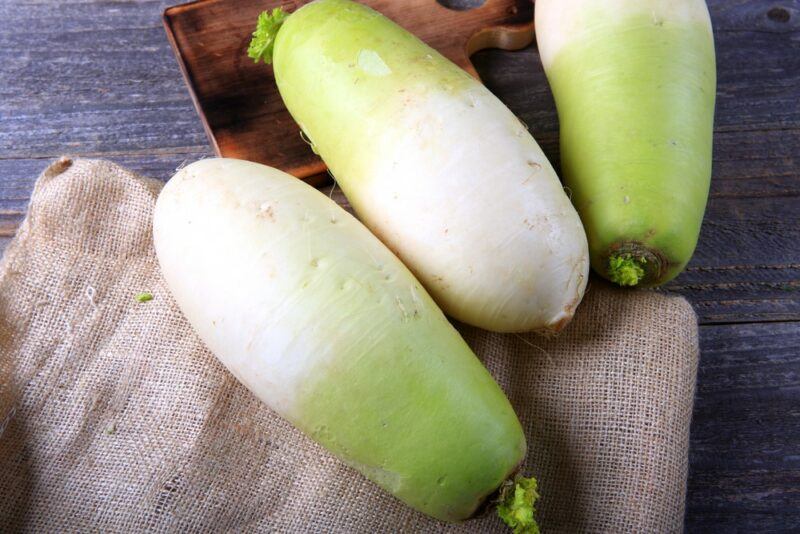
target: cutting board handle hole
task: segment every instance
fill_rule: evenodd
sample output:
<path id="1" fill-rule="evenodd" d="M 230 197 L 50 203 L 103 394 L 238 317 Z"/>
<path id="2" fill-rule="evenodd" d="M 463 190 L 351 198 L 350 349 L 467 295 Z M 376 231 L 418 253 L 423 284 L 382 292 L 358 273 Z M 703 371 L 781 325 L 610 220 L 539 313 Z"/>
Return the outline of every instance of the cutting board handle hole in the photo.
<path id="1" fill-rule="evenodd" d="M 481 6 L 486 3 L 486 0 L 469 0 L 466 2 L 455 0 L 436 0 L 438 4 L 448 9 L 458 11 L 465 11 L 477 8 Z"/>

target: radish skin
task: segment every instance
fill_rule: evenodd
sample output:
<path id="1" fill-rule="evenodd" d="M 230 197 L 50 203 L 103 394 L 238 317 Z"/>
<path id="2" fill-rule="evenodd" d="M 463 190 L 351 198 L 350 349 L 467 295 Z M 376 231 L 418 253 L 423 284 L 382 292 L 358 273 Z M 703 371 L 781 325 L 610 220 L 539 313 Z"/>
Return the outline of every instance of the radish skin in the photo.
<path id="1" fill-rule="evenodd" d="M 713 35 L 707 6 L 703 0 L 537 0 L 535 8 L 538 48 L 559 112 L 563 174 L 588 235 L 593 268 L 601 275 L 623 286 L 651 286 L 663 284 L 678 275 L 690 260 L 696 246 L 708 196 L 712 163 L 712 144 L 716 83 L 716 69 Z"/>
<path id="2" fill-rule="evenodd" d="M 588 272 L 588 246 L 583 228 L 550 163 L 524 125 L 488 89 L 444 57 L 377 12 L 348 0 L 317 0 L 281 20 L 282 26 L 259 24 L 250 55 L 272 61 L 278 88 L 288 108 L 345 193 L 363 222 L 407 264 L 446 313 L 463 322 L 499 332 L 558 331 L 570 320 L 584 293 Z M 274 36 L 274 49 L 258 46 L 270 42 L 267 37 Z"/>
<path id="3" fill-rule="evenodd" d="M 261 400 L 352 467 L 406 503 L 431 516 L 446 521 L 466 520 L 515 470 L 525 455 L 526 446 L 520 423 L 501 390 L 409 270 L 358 221 L 317 190 L 284 173 L 262 165 L 230 159 L 212 159 L 196 162 L 179 171 L 161 191 L 154 214 L 154 242 L 162 273 L 178 305 L 207 346 L 231 372 Z"/>

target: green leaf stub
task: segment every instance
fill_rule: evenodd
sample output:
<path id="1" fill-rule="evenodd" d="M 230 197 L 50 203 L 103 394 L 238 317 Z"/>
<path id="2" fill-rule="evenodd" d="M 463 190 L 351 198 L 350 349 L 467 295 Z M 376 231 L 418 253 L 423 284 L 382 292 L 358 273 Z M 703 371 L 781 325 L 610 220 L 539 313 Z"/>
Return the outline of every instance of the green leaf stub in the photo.
<path id="1" fill-rule="evenodd" d="M 501 492 L 500 502 L 497 507 L 497 512 L 501 519 L 513 530 L 514 534 L 539 534 L 540 530 L 535 520 L 535 502 L 539 497 L 537 489 L 537 482 L 535 478 L 517 477 L 513 483 L 509 481 Z"/>
<path id="2" fill-rule="evenodd" d="M 264 11 L 259 16 L 256 30 L 253 34 L 252 39 L 248 48 L 248 55 L 256 64 L 260 60 L 267 64 L 272 63 L 274 45 L 277 34 L 283 23 L 289 15 L 279 7 L 269 11 Z"/>
<path id="3" fill-rule="evenodd" d="M 629 254 L 623 254 L 619 255 L 612 255 L 609 259 L 609 276 L 611 280 L 621 286 L 628 287 L 632 287 L 637 285 L 645 278 L 646 272 L 645 267 L 648 261 L 643 257 L 636 258 Z"/>

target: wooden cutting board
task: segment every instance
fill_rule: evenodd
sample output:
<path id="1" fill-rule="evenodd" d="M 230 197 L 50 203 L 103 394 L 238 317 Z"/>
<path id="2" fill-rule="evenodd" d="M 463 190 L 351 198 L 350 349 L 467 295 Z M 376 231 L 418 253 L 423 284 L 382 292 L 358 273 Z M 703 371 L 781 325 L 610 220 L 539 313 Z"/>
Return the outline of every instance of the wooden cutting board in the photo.
<path id="1" fill-rule="evenodd" d="M 163 20 L 166 30 L 196 107 L 217 155 L 264 163 L 316 184 L 326 181 L 325 166 L 300 136 L 300 130 L 284 106 L 274 81 L 271 67 L 253 63 L 246 53 L 259 12 L 279 6 L 292 13 L 308 1 L 302 0 L 201 0 L 165 9 Z M 527 46 L 534 38 L 532 0 L 488 0 L 480 7 L 464 11 L 450 10 L 431 0 L 361 0 L 367 5 L 379 11 L 410 31 L 460 66 L 477 77 L 469 56 L 484 48 L 518 49 Z"/>

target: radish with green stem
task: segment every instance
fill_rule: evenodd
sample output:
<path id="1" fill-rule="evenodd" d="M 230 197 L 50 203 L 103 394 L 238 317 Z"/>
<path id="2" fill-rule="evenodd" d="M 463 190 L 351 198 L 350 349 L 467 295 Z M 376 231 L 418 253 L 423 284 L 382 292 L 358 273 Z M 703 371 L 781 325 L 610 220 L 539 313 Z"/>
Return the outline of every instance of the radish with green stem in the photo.
<path id="1" fill-rule="evenodd" d="M 273 64 L 276 82 L 286 106 L 338 182 L 363 222 L 409 266 L 446 313 L 458 320 L 490 330 L 505 332 L 558 331 L 570 320 L 584 293 L 588 272 L 588 249 L 584 230 L 550 163 L 520 120 L 482 84 L 398 25 L 371 9 L 348 0 L 317 0 L 288 15 L 279 9 L 261 15 L 249 52 L 252 58 Z"/>
<path id="2" fill-rule="evenodd" d="M 704 0 L 537 0 L 535 8 L 537 42 L 544 67 L 554 94 L 560 120 L 562 164 L 565 181 L 573 193 L 572 199 L 582 217 L 588 237 L 593 268 L 601 275 L 623 286 L 650 286 L 662 284 L 677 276 L 688 263 L 696 246 L 710 186 L 716 81 L 714 42 L 709 14 Z"/>
<path id="3" fill-rule="evenodd" d="M 525 454 L 526 442 L 519 422 L 505 395 L 409 270 L 359 222 L 322 193 L 279 170 L 240 160 L 206 159 L 183 168 L 167 183 L 157 201 L 154 217 L 154 242 L 162 273 L 178 305 L 206 345 L 235 376 L 261 400 L 352 467 L 406 503 L 431 516 L 448 522 L 467 519 L 502 486 L 509 495 L 507 480 L 515 473 Z M 509 496 L 503 512 L 515 517 L 529 518 L 534 493 L 520 502 Z M 531 483 L 525 478 L 515 482 L 528 488 Z"/>

